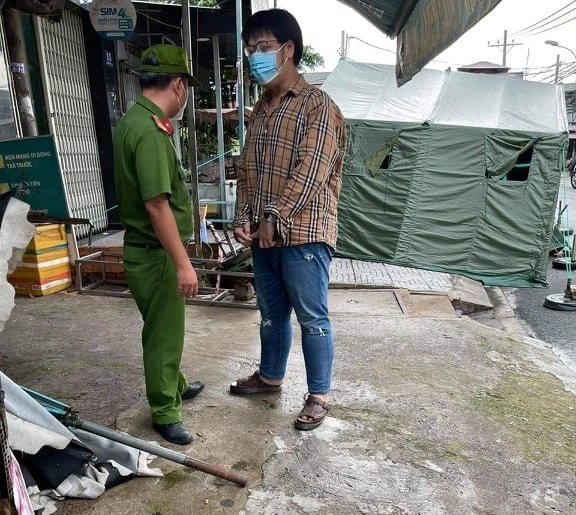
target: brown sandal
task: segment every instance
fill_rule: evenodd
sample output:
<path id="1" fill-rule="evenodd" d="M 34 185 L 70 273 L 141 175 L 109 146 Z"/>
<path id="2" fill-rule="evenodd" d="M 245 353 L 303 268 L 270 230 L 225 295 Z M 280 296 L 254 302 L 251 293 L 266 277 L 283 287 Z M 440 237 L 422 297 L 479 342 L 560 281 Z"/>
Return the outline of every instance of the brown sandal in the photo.
<path id="1" fill-rule="evenodd" d="M 254 374 L 248 377 L 240 379 L 230 385 L 230 393 L 238 395 L 248 395 L 262 393 L 269 393 L 280 392 L 282 388 L 281 385 L 274 385 L 264 382 L 261 378 L 259 371 L 256 371 Z"/>
<path id="2" fill-rule="evenodd" d="M 328 403 L 313 395 L 307 394 L 305 397 L 305 403 L 303 408 L 295 422 L 296 429 L 306 431 L 314 429 L 321 425 L 329 410 Z"/>

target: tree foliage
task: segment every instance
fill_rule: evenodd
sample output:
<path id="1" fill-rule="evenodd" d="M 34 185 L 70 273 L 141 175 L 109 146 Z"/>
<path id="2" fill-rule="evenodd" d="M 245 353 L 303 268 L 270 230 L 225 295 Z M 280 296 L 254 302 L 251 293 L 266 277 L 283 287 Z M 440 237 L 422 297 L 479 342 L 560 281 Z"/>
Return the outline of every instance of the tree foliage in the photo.
<path id="1" fill-rule="evenodd" d="M 325 62 L 323 56 L 319 53 L 315 51 L 311 45 L 304 45 L 303 53 L 299 67 L 307 71 L 312 71 L 320 67 L 324 66 Z"/>

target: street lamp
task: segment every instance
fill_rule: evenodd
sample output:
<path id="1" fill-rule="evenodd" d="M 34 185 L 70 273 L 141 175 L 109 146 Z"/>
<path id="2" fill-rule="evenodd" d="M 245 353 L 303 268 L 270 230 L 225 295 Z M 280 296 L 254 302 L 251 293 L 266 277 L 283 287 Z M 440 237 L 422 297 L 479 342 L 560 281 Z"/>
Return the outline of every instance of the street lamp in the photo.
<path id="1" fill-rule="evenodd" d="M 561 45 L 556 41 L 552 40 L 548 40 L 544 42 L 546 43 L 545 44 L 553 46 L 567 50 L 572 54 L 575 60 L 576 60 L 576 53 L 569 48 Z"/>
<path id="2" fill-rule="evenodd" d="M 576 60 L 576 53 L 569 48 L 561 45 L 556 41 L 554 40 L 546 40 L 545 44 L 567 50 L 572 54 L 575 60 Z M 560 56 L 558 53 L 557 56 L 555 74 L 555 83 L 558 83 L 559 76 L 560 60 Z"/>

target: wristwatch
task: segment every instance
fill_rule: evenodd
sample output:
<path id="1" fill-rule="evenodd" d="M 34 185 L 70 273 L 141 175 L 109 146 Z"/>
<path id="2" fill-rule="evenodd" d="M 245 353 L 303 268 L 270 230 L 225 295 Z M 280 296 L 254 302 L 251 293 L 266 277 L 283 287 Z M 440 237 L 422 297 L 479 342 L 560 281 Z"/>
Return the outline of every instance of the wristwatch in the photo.
<path id="1" fill-rule="evenodd" d="M 277 219 L 276 218 L 273 214 L 265 214 L 264 217 L 264 221 L 268 223 L 275 224 Z"/>

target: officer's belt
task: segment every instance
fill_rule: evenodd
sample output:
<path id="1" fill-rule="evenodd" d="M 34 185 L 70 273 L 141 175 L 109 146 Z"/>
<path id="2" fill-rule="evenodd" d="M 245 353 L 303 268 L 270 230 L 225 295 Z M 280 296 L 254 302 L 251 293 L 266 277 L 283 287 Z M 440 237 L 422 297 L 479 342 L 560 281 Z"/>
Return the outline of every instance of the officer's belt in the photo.
<path id="1" fill-rule="evenodd" d="M 163 247 L 164 246 L 160 243 L 143 243 L 125 242 L 125 245 L 134 247 L 139 248 L 143 248 L 148 250 L 157 249 L 162 249 Z M 182 243 L 185 248 L 189 243 L 189 241 L 187 241 Z"/>
<path id="2" fill-rule="evenodd" d="M 142 248 L 150 250 L 153 249 L 161 249 L 163 248 L 162 244 L 158 243 L 143 243 L 125 242 L 125 245 L 138 248 Z"/>

